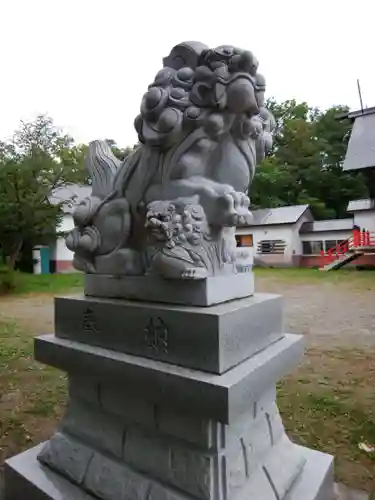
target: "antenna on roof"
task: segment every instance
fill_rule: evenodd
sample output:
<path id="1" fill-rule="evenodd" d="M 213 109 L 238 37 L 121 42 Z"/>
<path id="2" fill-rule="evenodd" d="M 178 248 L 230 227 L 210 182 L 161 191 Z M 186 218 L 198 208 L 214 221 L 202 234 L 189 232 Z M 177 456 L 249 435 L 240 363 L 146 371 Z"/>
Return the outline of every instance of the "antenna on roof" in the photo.
<path id="1" fill-rule="evenodd" d="M 363 115 L 363 110 L 364 110 L 363 106 L 363 102 L 362 97 L 360 83 L 358 78 L 357 80 L 357 84 L 358 92 L 360 101 L 361 111 Z"/>

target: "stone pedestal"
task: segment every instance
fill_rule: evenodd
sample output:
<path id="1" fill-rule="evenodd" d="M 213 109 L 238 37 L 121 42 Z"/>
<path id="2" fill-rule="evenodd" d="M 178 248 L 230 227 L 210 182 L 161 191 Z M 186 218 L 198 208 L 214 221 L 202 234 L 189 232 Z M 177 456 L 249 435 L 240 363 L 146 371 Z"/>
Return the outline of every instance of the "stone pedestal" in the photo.
<path id="1" fill-rule="evenodd" d="M 303 342 L 300 336 L 283 333 L 281 298 L 276 295 L 259 295 L 207 308 L 176 306 L 79 297 L 56 299 L 56 317 L 55 334 L 36 338 L 35 359 L 66 371 L 69 376 L 69 401 L 66 413 L 55 435 L 45 444 L 13 458 L 6 463 L 6 500 L 30 499 L 172 500 L 192 499 L 209 500 L 333 500 L 333 460 L 330 456 L 295 445 L 287 438 L 276 403 L 276 383 L 299 362 L 303 352 Z"/>
<path id="2" fill-rule="evenodd" d="M 251 266 L 247 271 L 235 274 L 212 276 L 202 280 L 168 280 L 155 276 L 119 276 L 100 274 L 86 274 L 84 278 L 85 294 L 92 297 L 122 298 L 134 300 L 163 302 L 169 304 L 200 306 L 205 307 L 253 295 L 254 291 L 254 277 Z"/>

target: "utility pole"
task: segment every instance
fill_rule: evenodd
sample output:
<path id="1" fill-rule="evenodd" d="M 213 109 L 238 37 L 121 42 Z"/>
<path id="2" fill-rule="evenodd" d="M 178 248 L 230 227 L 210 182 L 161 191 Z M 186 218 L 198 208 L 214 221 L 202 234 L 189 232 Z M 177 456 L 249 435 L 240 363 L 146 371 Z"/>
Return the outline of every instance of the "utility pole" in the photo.
<path id="1" fill-rule="evenodd" d="M 363 115 L 363 103 L 361 91 L 360 82 L 358 78 L 357 80 L 357 84 L 358 92 L 360 101 L 361 111 Z"/>

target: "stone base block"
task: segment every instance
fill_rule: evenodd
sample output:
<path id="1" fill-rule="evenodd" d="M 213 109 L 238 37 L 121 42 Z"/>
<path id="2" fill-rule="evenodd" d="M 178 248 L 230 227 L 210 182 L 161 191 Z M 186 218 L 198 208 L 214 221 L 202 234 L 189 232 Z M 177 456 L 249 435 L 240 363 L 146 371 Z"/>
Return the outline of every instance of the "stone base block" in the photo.
<path id="1" fill-rule="evenodd" d="M 306 460 L 306 462 L 302 472 L 294 483 L 292 488 L 284 500 L 336 500 L 334 488 L 334 457 L 330 455 L 306 448 L 300 447 L 302 453 Z"/>
<path id="2" fill-rule="evenodd" d="M 230 423 L 237 419 L 239 415 L 251 409 L 254 402 L 265 390 L 274 385 L 299 362 L 303 353 L 303 337 L 286 333 L 283 338 L 272 344 L 262 351 L 221 375 L 216 375 L 130 355 L 73 341 L 58 338 L 53 335 L 39 336 L 35 341 L 35 356 L 36 360 L 63 370 L 71 374 L 87 375 L 93 381 L 105 381 L 112 386 L 118 386 L 122 396 L 141 394 L 147 402 L 164 404 L 168 407 L 211 418 L 224 423 Z"/>
<path id="3" fill-rule="evenodd" d="M 112 414 L 76 400 L 70 402 L 67 413 L 61 423 L 59 431 L 39 450 L 38 459 L 44 466 L 59 473 L 82 490 L 102 500 L 147 500 L 151 498 L 158 500 L 193 500 L 255 499 L 274 500 L 274 493 L 282 500 L 302 472 L 306 460 L 300 448 L 289 441 L 285 433 L 277 407 L 274 401 L 275 391 L 271 390 L 258 404 L 257 411 L 247 413 L 230 426 L 185 415 L 185 434 L 179 426 L 184 415 L 179 414 L 171 415 L 167 426 L 163 407 L 159 407 L 155 413 L 154 420 L 148 428 Z M 129 410 L 135 401 L 128 400 Z M 6 466 L 12 468 L 14 458 Z"/>
<path id="4" fill-rule="evenodd" d="M 140 474 L 134 473 L 133 481 L 137 478 L 141 480 L 142 487 L 131 481 L 124 474 L 120 475 L 114 483 L 109 482 L 105 477 L 108 471 L 115 471 L 115 466 L 101 462 L 96 471 L 98 475 L 93 483 L 95 489 L 95 496 L 93 496 L 58 473 L 40 463 L 37 458 L 47 443 L 42 444 L 8 460 L 5 465 L 5 500 L 96 500 L 100 498 L 107 498 L 111 500 L 186 500 L 193 498 L 171 489 L 167 489 L 158 483 L 148 479 Z M 242 500 L 335 500 L 333 477 L 333 457 L 319 452 L 294 445 L 296 450 L 305 460 L 304 465 L 286 492 L 278 490 L 278 485 L 270 482 L 270 476 L 261 467 L 251 483 L 235 497 Z M 285 468 L 279 463 L 279 478 L 285 476 Z M 218 495 L 213 498 L 219 500 L 224 497 Z M 91 465 L 95 468 L 95 462 Z"/>
<path id="5" fill-rule="evenodd" d="M 231 300 L 247 297 L 254 294 L 254 277 L 252 271 L 242 273 L 211 277 L 200 280 L 169 280 L 152 276 L 135 277 L 93 274 L 84 274 L 84 290 L 86 295 L 90 296 L 112 298 L 123 298 L 131 300 L 135 300 L 206 307 Z"/>
<path id="6" fill-rule="evenodd" d="M 61 475 L 42 465 L 37 459 L 37 457 L 45 445 L 45 442 L 16 456 L 6 461 L 4 470 L 5 490 L 4 500 L 97 500 L 97 499 L 69 481 Z"/>
<path id="7" fill-rule="evenodd" d="M 255 294 L 254 296 L 220 304 L 208 308 L 137 302 L 125 300 L 96 298 L 79 296 L 59 297 L 55 298 L 55 336 L 138 356 L 142 356 L 194 369 L 220 374 L 239 364 L 264 348 L 283 337 L 283 306 L 281 296 L 270 294 Z"/>

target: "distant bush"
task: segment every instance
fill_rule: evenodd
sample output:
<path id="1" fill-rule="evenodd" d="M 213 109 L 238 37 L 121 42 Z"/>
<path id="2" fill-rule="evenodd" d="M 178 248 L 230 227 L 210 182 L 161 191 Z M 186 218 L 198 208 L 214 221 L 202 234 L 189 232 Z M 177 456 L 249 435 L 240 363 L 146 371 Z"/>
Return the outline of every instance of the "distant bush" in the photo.
<path id="1" fill-rule="evenodd" d="M 16 287 L 16 274 L 14 270 L 5 265 L 0 265 L 0 294 L 5 294 L 9 293 L 15 289 Z"/>

